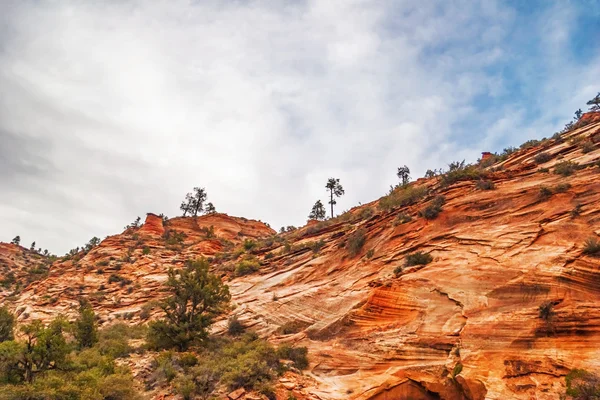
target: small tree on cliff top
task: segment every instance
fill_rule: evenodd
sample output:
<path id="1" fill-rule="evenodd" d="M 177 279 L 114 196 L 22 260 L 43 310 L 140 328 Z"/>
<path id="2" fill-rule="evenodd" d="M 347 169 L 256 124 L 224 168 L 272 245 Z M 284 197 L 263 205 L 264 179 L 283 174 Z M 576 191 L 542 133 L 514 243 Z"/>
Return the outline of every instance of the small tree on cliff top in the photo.
<path id="1" fill-rule="evenodd" d="M 216 209 L 212 202 L 208 202 L 205 209 L 205 213 L 208 214 L 214 214 L 216 213 Z"/>
<path id="2" fill-rule="evenodd" d="M 325 219 L 326 215 L 326 211 L 324 207 L 324 206 L 320 200 L 317 200 L 315 204 L 314 204 L 310 213 L 308 217 L 310 219 L 318 220 L 322 220 Z"/>
<path id="3" fill-rule="evenodd" d="M 340 179 L 336 178 L 329 178 L 325 188 L 330 191 L 330 199 L 329 203 L 331 206 L 331 216 L 333 219 L 333 209 L 335 204 L 337 203 L 333 196 L 340 197 L 345 193 L 343 188 L 340 183 Z"/>
<path id="4" fill-rule="evenodd" d="M 405 165 L 402 167 L 398 167 L 397 175 L 400 180 L 400 184 L 405 187 L 410 181 L 410 169 Z"/>
<path id="5" fill-rule="evenodd" d="M 165 348 L 175 348 L 181 351 L 186 350 L 190 345 L 204 341 L 208 335 L 207 329 L 212 323 L 215 317 L 222 311 L 223 307 L 230 299 L 229 289 L 227 285 L 223 284 L 220 278 L 209 272 L 209 263 L 204 259 L 197 261 L 188 261 L 183 269 L 179 270 L 169 269 L 168 278 L 166 285 L 171 295 L 161 303 L 161 307 L 165 314 L 165 318 L 151 323 L 149 327 L 148 340 L 150 347 L 158 349 Z"/>
<path id="6" fill-rule="evenodd" d="M 589 100 L 586 104 L 591 106 L 589 109 L 589 111 L 596 112 L 600 112 L 600 91 L 593 99 Z"/>
<path id="7" fill-rule="evenodd" d="M 17 245 L 21 245 L 20 244 L 21 239 L 19 235 L 16 236 L 12 239 L 11 244 Z"/>
<path id="8" fill-rule="evenodd" d="M 195 187 L 191 193 L 186 194 L 185 199 L 180 206 L 180 208 L 183 212 L 184 218 L 188 213 L 196 217 L 203 209 L 203 205 L 207 198 L 207 194 L 204 188 Z"/>

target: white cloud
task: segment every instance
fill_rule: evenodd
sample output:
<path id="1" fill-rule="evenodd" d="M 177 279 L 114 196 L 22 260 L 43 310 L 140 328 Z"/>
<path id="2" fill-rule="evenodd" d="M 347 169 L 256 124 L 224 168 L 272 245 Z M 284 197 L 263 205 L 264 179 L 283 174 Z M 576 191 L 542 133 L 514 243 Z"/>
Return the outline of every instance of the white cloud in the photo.
<path id="1" fill-rule="evenodd" d="M 8 161 L 0 164 L 7 171 L 0 181 L 7 194 L 0 202 L 0 238 L 10 240 L 15 233 L 61 254 L 91 237 L 115 233 L 136 216 L 151 211 L 175 215 L 182 197 L 194 186 L 205 186 L 217 210 L 270 222 L 274 226 L 302 224 L 316 198 L 326 199 L 324 184 L 329 176 L 339 177 L 348 194 L 338 201 L 338 211 L 381 196 L 395 179 L 395 167 L 408 164 L 416 175 L 456 158 L 475 158 L 483 145 L 504 143 L 502 137 L 517 138 L 520 127 L 549 126 L 553 105 L 538 123 L 504 115 L 511 107 L 488 110 L 480 116 L 475 103 L 478 95 L 502 96 L 509 92 L 502 76 L 487 69 L 513 55 L 506 40 L 515 22 L 515 12 L 494 2 L 458 1 L 439 5 L 404 2 L 316 1 L 300 2 L 141 1 L 117 2 L 40 2 L 15 0 L 0 4 L 1 23 L 6 27 L 0 34 L 0 139 L 11 144 L 0 152 Z M 456 141 L 457 123 L 470 119 L 494 126 L 489 133 L 479 132 L 465 145 Z M 579 100 L 590 90 L 574 83 L 570 98 Z M 551 39 L 561 44 L 564 36 L 556 34 Z M 560 81 L 560 70 L 550 76 Z M 597 68 L 588 77 L 599 77 Z M 559 104 L 573 106 L 571 100 Z"/>

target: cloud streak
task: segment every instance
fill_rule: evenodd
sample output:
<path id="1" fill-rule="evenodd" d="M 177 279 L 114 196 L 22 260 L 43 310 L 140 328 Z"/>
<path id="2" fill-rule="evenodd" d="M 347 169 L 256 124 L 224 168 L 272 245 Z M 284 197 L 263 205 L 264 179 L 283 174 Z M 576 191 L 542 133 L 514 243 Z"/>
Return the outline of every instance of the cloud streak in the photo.
<path id="1" fill-rule="evenodd" d="M 459 1 L 415 6 L 413 2 L 310 1 L 302 2 L 132 1 L 103 3 L 10 1 L 0 4 L 0 124 L 2 183 L 6 194 L 0 201 L 0 239 L 9 240 L 17 234 L 61 254 L 92 237 L 115 233 L 136 216 L 150 211 L 174 216 L 182 197 L 194 186 L 205 186 L 217 210 L 282 225 L 302 224 L 316 199 L 325 199 L 325 181 L 331 176 L 340 177 L 347 194 L 338 203 L 338 211 L 379 197 L 394 180 L 396 166 L 408 164 L 416 176 L 455 159 L 475 159 L 481 150 L 493 150 L 551 133 L 597 89 L 590 86 L 600 78 L 598 48 L 590 48 L 586 62 L 560 55 L 568 47 L 581 10 L 548 5 L 527 31 L 520 28 L 527 15 L 500 2 Z M 549 31 L 524 48 L 520 39 Z M 535 97 L 538 93 L 556 98 L 551 105 Z M 542 21 L 555 17 L 550 26 Z"/>

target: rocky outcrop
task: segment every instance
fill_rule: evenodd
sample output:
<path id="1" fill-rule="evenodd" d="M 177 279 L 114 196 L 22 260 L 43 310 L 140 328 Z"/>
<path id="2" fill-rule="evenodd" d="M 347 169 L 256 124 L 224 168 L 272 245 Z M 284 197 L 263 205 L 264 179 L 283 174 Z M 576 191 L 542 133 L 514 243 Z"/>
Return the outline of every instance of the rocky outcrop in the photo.
<path id="1" fill-rule="evenodd" d="M 572 367 L 600 371 L 600 259 L 583 252 L 586 239 L 600 235 L 600 149 L 581 148 L 600 130 L 600 122 L 593 122 L 559 137 L 519 151 L 488 166 L 486 179 L 494 183 L 495 190 L 486 190 L 470 177 L 442 186 L 439 177 L 418 180 L 414 185 L 427 188 L 427 194 L 415 204 L 390 208 L 379 207 L 383 199 L 356 208 L 333 220 L 316 223 L 279 235 L 260 222 L 216 214 L 193 218 L 174 218 L 163 224 L 162 218 L 149 214 L 144 226 L 108 238 L 88 253 L 54 263 L 48 278 L 28 287 L 15 302 L 21 321 L 70 312 L 80 296 L 89 297 L 104 323 L 121 317 L 134 323 L 143 321 L 142 307 L 163 295 L 161 290 L 168 268 L 181 266 L 188 258 L 209 257 L 215 271 L 228 282 L 235 306 L 232 311 L 244 324 L 275 343 L 291 343 L 309 348 L 310 367 L 301 386 L 290 377 L 288 383 L 297 399 L 559 399 L 564 390 L 564 377 Z M 233 277 L 234 266 L 244 257 L 253 257 L 261 263 L 260 271 L 243 277 Z M 422 218 L 419 213 L 438 196 L 446 198 L 440 215 L 433 219 Z M 408 255 L 417 251 L 431 254 L 432 263 L 402 268 Z M 553 173 L 556 165 L 565 161 L 578 164 L 568 176 Z M 213 327 L 216 334 L 226 330 L 225 317 Z M 364 244 L 356 250 L 356 237 L 364 237 Z M 540 314 L 542 304 L 551 309 L 545 317 Z M 544 159 L 535 156 L 542 152 L 549 155 Z"/>

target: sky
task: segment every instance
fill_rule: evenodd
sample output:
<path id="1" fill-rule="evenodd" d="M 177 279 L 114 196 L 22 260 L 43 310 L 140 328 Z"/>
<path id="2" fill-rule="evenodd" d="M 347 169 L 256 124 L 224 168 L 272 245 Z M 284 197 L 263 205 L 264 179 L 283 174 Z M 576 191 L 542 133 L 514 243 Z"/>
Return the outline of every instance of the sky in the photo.
<path id="1" fill-rule="evenodd" d="M 316 1 L 108 0 L 99 2 L 27 0 L 1 0 L 0 11 L 0 242 L 20 235 L 25 246 L 36 240 L 36 246 L 60 255 L 92 238 L 120 233 L 125 225 L 148 212 L 180 215 L 179 204 L 195 186 L 204 187 L 217 211 L 267 222 L 276 229 L 283 225 L 303 225 L 316 199 L 327 203 L 326 181 L 331 177 L 339 178 L 347 194 L 337 200 L 336 213 L 381 197 L 396 180 L 397 166 L 409 165 L 413 179 L 456 160 L 476 161 L 482 151 L 496 151 L 555 133 L 600 90 L 600 0 L 567 1 L 383 1 L 323 0 Z"/>

